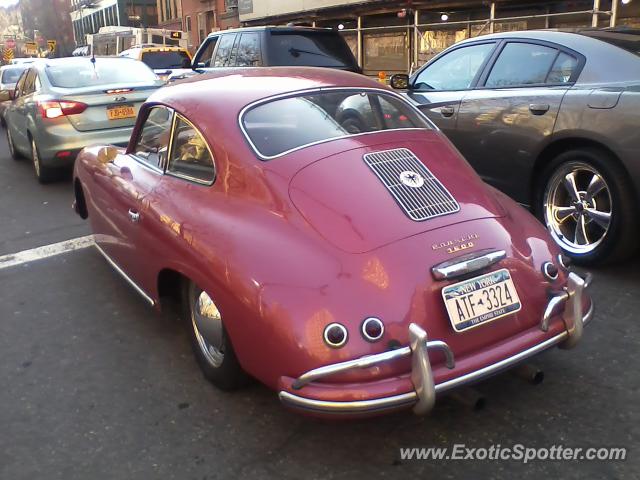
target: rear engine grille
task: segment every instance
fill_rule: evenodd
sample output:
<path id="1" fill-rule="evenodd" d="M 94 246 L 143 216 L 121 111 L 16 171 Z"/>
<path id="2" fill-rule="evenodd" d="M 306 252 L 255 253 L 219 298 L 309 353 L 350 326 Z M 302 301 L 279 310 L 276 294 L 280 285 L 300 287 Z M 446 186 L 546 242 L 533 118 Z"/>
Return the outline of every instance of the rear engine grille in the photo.
<path id="1" fill-rule="evenodd" d="M 460 208 L 457 202 L 443 185 L 432 173 L 410 150 L 403 148 L 365 154 L 363 159 L 385 186 L 410 219 L 417 221 L 422 221 L 435 217 L 457 212 Z"/>

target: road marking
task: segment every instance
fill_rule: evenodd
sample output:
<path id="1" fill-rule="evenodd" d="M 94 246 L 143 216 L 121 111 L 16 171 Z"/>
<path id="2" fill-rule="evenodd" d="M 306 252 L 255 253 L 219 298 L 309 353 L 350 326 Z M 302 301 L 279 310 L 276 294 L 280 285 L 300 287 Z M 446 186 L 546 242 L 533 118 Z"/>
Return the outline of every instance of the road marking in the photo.
<path id="1" fill-rule="evenodd" d="M 95 244 L 93 235 L 86 236 L 60 242 L 31 249 L 22 251 L 17 253 L 0 256 L 0 270 L 18 265 L 36 261 L 92 246 Z"/>

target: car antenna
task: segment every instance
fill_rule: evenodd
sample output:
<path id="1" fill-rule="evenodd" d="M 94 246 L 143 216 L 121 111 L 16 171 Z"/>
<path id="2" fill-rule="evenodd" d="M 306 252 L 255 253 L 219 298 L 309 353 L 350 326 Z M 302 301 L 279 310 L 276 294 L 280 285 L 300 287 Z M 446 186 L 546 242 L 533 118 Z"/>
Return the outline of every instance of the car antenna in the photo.
<path id="1" fill-rule="evenodd" d="M 92 56 L 90 60 L 90 61 L 92 64 L 94 71 L 94 77 L 97 78 L 98 78 L 98 76 L 96 68 L 96 62 L 95 53 L 92 48 Z"/>

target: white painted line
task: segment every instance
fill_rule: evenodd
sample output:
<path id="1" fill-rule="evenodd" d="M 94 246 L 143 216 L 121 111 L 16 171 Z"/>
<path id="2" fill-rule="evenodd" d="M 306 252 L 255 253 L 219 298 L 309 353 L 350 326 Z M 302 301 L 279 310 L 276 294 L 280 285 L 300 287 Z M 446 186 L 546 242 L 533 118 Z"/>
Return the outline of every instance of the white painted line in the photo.
<path id="1" fill-rule="evenodd" d="M 86 248 L 94 245 L 94 235 L 90 235 L 56 243 L 22 251 L 17 253 L 0 256 L 0 270 L 22 264 L 44 259 L 80 249 Z"/>

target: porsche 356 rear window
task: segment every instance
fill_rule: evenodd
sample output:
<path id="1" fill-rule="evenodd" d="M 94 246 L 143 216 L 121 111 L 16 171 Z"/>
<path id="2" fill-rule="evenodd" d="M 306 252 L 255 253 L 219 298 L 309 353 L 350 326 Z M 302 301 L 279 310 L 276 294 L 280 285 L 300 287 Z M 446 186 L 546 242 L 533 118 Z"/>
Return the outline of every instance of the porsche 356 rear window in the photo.
<path id="1" fill-rule="evenodd" d="M 431 128 L 428 122 L 405 101 L 393 95 L 375 91 L 331 90 L 332 91 L 315 92 L 276 99 L 259 104 L 246 111 L 240 120 L 250 142 L 260 157 L 266 160 L 309 145 L 337 138 L 385 130 L 413 128 L 427 129 Z"/>

